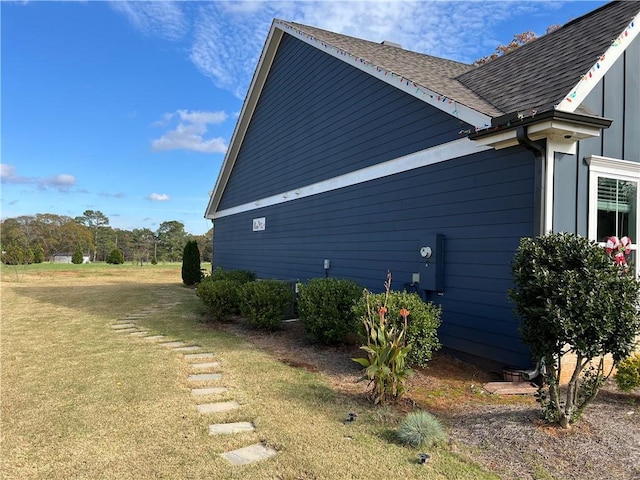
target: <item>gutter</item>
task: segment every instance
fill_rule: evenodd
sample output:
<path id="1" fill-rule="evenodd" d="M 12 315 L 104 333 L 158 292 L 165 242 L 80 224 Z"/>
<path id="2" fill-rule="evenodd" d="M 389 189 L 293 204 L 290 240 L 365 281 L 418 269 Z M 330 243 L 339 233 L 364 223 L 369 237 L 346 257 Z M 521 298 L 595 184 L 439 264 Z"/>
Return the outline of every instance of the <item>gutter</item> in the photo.
<path id="1" fill-rule="evenodd" d="M 545 234 L 545 227 L 544 214 L 546 206 L 546 190 L 545 186 L 546 174 L 546 149 L 530 139 L 528 135 L 528 129 L 526 125 L 517 126 L 516 137 L 519 145 L 534 153 L 535 159 L 535 173 L 534 196 L 534 226 L 533 237 Z"/>

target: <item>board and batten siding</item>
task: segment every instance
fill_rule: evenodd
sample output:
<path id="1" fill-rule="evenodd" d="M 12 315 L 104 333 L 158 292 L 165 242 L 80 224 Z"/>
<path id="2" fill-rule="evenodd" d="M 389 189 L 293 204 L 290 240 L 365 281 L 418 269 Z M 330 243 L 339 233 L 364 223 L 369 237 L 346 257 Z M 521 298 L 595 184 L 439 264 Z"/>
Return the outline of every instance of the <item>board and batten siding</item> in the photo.
<path id="1" fill-rule="evenodd" d="M 460 138 L 458 131 L 469 126 L 381 81 L 285 33 L 280 44 L 218 207 L 221 210 L 330 178 Z"/>
<path id="2" fill-rule="evenodd" d="M 584 236 L 588 236 L 588 211 L 589 169 L 583 159 L 595 155 L 636 162 L 640 171 L 640 37 L 637 37 L 626 49 L 587 97 L 582 105 L 596 116 L 601 116 L 612 120 L 611 126 L 607 129 L 603 130 L 601 136 L 578 141 L 576 155 L 556 153 L 554 160 L 554 197 L 553 230 L 576 233 Z"/>
<path id="3" fill-rule="evenodd" d="M 521 341 L 507 292 L 512 285 L 510 263 L 522 236 L 531 236 L 533 229 L 534 155 L 518 147 L 499 151 L 487 151 L 458 158 L 311 196 L 215 219 L 213 265 L 229 269 L 248 269 L 256 272 L 258 276 L 302 281 L 324 276 L 323 260 L 330 260 L 329 276 L 354 279 L 373 291 L 382 291 L 387 269 L 393 274 L 393 288 L 400 289 L 410 284 L 413 272 L 418 272 L 422 261 L 418 251 L 425 234 L 436 233 L 444 234 L 444 294 L 420 292 L 423 296 L 443 307 L 443 323 L 439 330 L 439 337 L 445 346 L 467 357 L 486 363 L 526 367 L 530 365 L 529 353 Z M 264 231 L 252 231 L 252 219 L 264 217 L 266 222 Z"/>

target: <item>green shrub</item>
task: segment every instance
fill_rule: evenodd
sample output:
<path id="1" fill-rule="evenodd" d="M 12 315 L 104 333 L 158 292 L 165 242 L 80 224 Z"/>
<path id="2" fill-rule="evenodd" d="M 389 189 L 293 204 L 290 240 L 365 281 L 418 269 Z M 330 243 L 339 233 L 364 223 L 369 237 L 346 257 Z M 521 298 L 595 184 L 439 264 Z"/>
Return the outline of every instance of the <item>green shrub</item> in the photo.
<path id="1" fill-rule="evenodd" d="M 256 274 L 253 272 L 245 270 L 225 270 L 221 267 L 216 267 L 212 272 L 210 276 L 211 280 L 233 280 L 241 283 L 242 284 L 248 283 L 256 280 Z"/>
<path id="2" fill-rule="evenodd" d="M 403 310 L 403 323 L 397 328 L 387 317 L 387 308 L 384 304 L 377 310 L 370 302 L 370 293 L 364 289 L 365 313 L 362 320 L 366 332 L 367 344 L 359 348 L 367 353 L 367 358 L 355 358 L 351 359 L 364 367 L 364 373 L 360 380 L 369 380 L 370 391 L 367 396 L 376 404 L 383 404 L 389 401 L 397 401 L 404 393 L 404 384 L 408 376 L 412 373 L 407 364 L 407 357 L 411 350 L 411 344 L 407 344 L 405 336 L 406 332 L 408 311 Z M 390 294 L 391 275 L 389 272 L 385 284 L 387 296 Z"/>
<path id="3" fill-rule="evenodd" d="M 73 264 L 82 264 L 84 260 L 83 255 L 82 248 L 79 246 L 77 246 L 72 256 L 71 260 Z"/>
<path id="4" fill-rule="evenodd" d="M 622 361 L 618 365 L 616 374 L 614 378 L 619 389 L 625 391 L 630 391 L 640 387 L 640 354 L 636 353 Z"/>
<path id="5" fill-rule="evenodd" d="M 391 291 L 387 293 L 369 294 L 368 299 L 362 296 L 352 308 L 354 316 L 358 319 L 364 318 L 367 313 L 367 300 L 373 311 L 378 312 L 384 305 L 387 309 L 387 318 L 397 329 L 404 320 L 400 313 L 403 308 L 409 311 L 407 322 L 406 341 L 413 346 L 407 360 L 408 365 L 414 367 L 425 367 L 432 356 L 433 352 L 439 349 L 441 345 L 437 337 L 437 329 L 441 322 L 441 308 L 431 303 L 426 303 L 415 293 Z"/>
<path id="6" fill-rule="evenodd" d="M 293 301 L 294 294 L 286 282 L 277 280 L 258 280 L 243 284 L 241 291 L 241 312 L 247 319 L 250 324 L 259 329 L 268 330 L 275 330 L 281 328 L 284 315 Z"/>
<path id="7" fill-rule="evenodd" d="M 236 281 L 230 280 L 221 280 L 213 281 L 210 276 L 196 286 L 196 294 L 204 304 L 211 318 L 216 321 L 227 321 L 233 316 L 238 314 L 240 309 L 240 292 L 242 284 Z"/>
<path id="8" fill-rule="evenodd" d="M 39 264 L 44 262 L 44 251 L 42 247 L 43 246 L 37 245 L 34 251 L 33 263 Z"/>
<path id="9" fill-rule="evenodd" d="M 616 363 L 630 355 L 640 328 L 640 318 L 637 309 L 640 292 L 640 282 L 635 279 L 634 273 L 614 263 L 597 243 L 574 234 L 558 233 L 534 238 L 523 238 L 512 262 L 512 271 L 516 288 L 508 292 L 517 313 L 522 318 L 521 333 L 524 341 L 530 348 L 535 359 L 543 359 L 545 363 L 545 385 L 540 389 L 538 397 L 545 418 L 566 428 L 579 417 L 584 409 L 596 396 L 605 379 L 603 356 L 610 353 Z M 563 355 L 575 354 L 576 362 L 567 389 L 559 389 Z"/>
<path id="10" fill-rule="evenodd" d="M 322 344 L 339 344 L 344 342 L 346 336 L 351 333 L 357 333 L 359 325 L 358 319 L 352 315 L 351 309 L 355 301 L 362 295 L 362 287 L 353 281 L 333 278 L 319 278 L 310 280 L 305 286 L 301 284 L 299 288 L 298 311 L 306 332 L 311 339 Z"/>
<path id="11" fill-rule="evenodd" d="M 431 447 L 436 443 L 445 440 L 446 435 L 442 426 L 438 419 L 427 412 L 421 411 L 409 413 L 398 429 L 397 434 L 397 438 L 401 443 L 415 448 L 426 447 Z"/>
<path id="12" fill-rule="evenodd" d="M 182 279 L 184 284 L 188 286 L 194 285 L 200 282 L 202 278 L 200 259 L 200 254 L 197 241 L 193 240 L 189 240 L 186 244 L 183 250 L 182 265 Z"/>
<path id="13" fill-rule="evenodd" d="M 124 257 L 122 252 L 120 249 L 114 248 L 109 254 L 106 260 L 106 263 L 111 264 L 123 264 L 124 262 Z"/>

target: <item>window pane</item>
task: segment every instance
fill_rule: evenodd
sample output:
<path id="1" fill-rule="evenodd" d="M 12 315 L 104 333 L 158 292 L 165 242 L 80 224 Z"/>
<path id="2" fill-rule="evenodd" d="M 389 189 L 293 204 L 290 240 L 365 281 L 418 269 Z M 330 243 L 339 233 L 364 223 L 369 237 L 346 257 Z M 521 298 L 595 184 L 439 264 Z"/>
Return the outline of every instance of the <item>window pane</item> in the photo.
<path id="1" fill-rule="evenodd" d="M 598 200 L 597 237 L 598 241 L 604 241 L 611 236 L 621 237 L 626 236 L 630 237 L 633 243 L 637 243 L 637 221 L 638 217 L 637 202 L 638 186 L 637 182 L 603 177 L 598 177 Z"/>

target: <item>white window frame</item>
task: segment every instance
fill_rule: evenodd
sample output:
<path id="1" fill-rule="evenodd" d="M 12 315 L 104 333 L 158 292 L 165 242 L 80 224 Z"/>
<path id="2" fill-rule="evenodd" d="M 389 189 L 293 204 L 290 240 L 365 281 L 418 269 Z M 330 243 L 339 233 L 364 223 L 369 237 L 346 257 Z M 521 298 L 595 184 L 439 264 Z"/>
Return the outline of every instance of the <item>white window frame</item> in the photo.
<path id="1" fill-rule="evenodd" d="M 588 228 L 589 239 L 597 241 L 603 246 L 606 245 L 597 238 L 597 216 L 598 178 L 602 177 L 635 182 L 638 186 L 638 192 L 640 192 L 640 163 L 599 156 L 590 156 L 585 159 L 589 167 Z M 636 252 L 636 276 L 640 277 L 640 256 Z M 639 238 L 631 238 L 632 242 L 631 249 L 637 251 Z M 636 214 L 640 216 L 640 193 L 637 197 Z M 636 237 L 640 234 L 640 217 L 636 221 Z"/>

